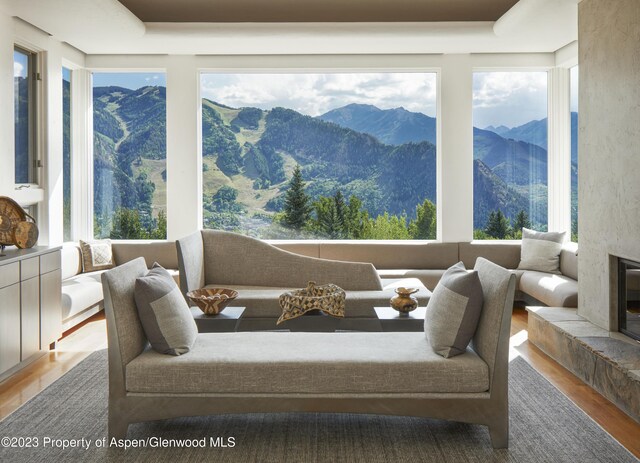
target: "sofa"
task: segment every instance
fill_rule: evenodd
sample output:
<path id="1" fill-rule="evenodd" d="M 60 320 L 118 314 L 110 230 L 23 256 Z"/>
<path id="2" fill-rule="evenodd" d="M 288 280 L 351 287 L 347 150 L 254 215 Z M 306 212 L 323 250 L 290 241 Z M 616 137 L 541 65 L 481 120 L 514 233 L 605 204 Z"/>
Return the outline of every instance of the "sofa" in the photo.
<path id="1" fill-rule="evenodd" d="M 279 303 L 279 297 L 284 291 L 305 287 L 310 280 L 320 284 L 334 283 L 346 291 L 345 322 L 341 324 L 340 329 L 351 329 L 355 326 L 362 327 L 361 321 L 353 320 L 358 318 L 377 321 L 374 306 L 387 306 L 397 287 L 416 287 L 420 290 L 414 295 L 423 306 L 429 301 L 430 293 L 420 280 L 415 278 L 381 278 L 372 263 L 339 261 L 299 255 L 276 247 L 261 240 L 238 234 L 215 230 L 202 230 L 176 241 L 177 248 L 181 291 L 186 295 L 189 291 L 204 287 L 224 287 L 237 290 L 239 294 L 233 305 L 246 307 L 242 317 L 241 329 L 274 329 L 282 310 Z"/>
<path id="2" fill-rule="evenodd" d="M 471 242 L 447 243 L 417 241 L 413 242 L 401 241 L 315 241 L 299 242 L 273 241 L 274 246 L 299 254 L 320 258 L 372 263 L 382 278 L 398 279 L 403 278 L 417 278 L 430 290 L 434 289 L 445 270 L 461 260 L 467 268 L 473 267 L 478 257 L 483 257 L 513 272 L 517 279 L 517 288 L 516 299 L 534 303 L 540 303 L 552 307 L 577 307 L 578 280 L 578 248 L 576 243 L 564 243 L 560 256 L 560 274 L 556 275 L 548 273 L 517 269 L 520 260 L 521 240 L 480 240 Z"/>
<path id="3" fill-rule="evenodd" d="M 487 425 L 493 448 L 508 447 L 509 429 L 508 398 L 508 345 L 515 281 L 513 274 L 484 259 L 479 259 L 474 267 L 478 270 L 484 298 L 478 326 L 470 345 L 463 354 L 446 359 L 435 353 L 422 333 L 310 333 L 264 332 L 204 333 L 197 335 L 192 351 L 180 356 L 163 355 L 151 350 L 139 319 L 134 297 L 135 280 L 147 272 L 146 260 L 139 258 L 101 274 L 108 330 L 109 384 L 108 427 L 109 438 L 125 439 L 129 424 L 176 417 L 231 413 L 272 412 L 319 412 L 362 413 L 429 417 Z"/>
<path id="4" fill-rule="evenodd" d="M 64 244 L 61 251 L 62 277 L 62 330 L 65 331 L 87 319 L 103 308 L 103 296 L 101 280 L 101 274 L 105 271 L 83 272 L 81 249 L 77 243 L 70 242 Z M 174 241 L 114 241 L 111 246 L 115 265 L 120 265 L 138 257 L 143 257 L 150 267 L 155 261 L 164 266 L 179 282 L 176 247 Z"/>

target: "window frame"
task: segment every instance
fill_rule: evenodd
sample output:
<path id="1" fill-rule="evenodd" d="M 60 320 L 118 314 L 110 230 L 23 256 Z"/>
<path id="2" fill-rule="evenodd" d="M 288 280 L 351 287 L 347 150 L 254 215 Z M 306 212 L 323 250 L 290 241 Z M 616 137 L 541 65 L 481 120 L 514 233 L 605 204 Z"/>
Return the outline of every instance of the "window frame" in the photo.
<path id="1" fill-rule="evenodd" d="M 27 72 L 28 86 L 28 150 L 28 182 L 18 182 L 15 176 L 15 163 L 14 166 L 14 183 L 16 188 L 23 187 L 40 187 L 42 180 L 42 132 L 43 128 L 42 111 L 43 106 L 42 99 L 41 83 L 43 82 L 42 71 L 42 53 L 29 48 L 19 43 L 14 43 L 14 53 L 17 52 L 27 56 L 28 60 L 28 68 Z M 15 139 L 14 142 L 14 163 L 16 154 L 15 149 Z M 15 93 L 14 95 L 14 112 L 15 110 Z"/>

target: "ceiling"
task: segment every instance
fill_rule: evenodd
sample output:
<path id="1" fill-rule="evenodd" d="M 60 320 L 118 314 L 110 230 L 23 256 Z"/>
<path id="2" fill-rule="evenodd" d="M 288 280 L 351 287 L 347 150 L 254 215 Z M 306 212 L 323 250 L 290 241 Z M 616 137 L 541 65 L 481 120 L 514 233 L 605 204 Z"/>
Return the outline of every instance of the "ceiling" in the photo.
<path id="1" fill-rule="evenodd" d="M 204 55 L 268 55 L 431 54 L 454 53 L 545 53 L 554 52 L 577 39 L 577 0 L 428 0 L 0 0 L 0 11 L 19 18 L 89 55 L 138 55 L 149 54 Z"/>
<path id="2" fill-rule="evenodd" d="M 179 0 L 118 0 L 143 22 L 211 22 L 215 23 L 274 22 L 282 23 L 293 22 L 408 22 L 496 21 L 515 4 L 518 0 Z"/>

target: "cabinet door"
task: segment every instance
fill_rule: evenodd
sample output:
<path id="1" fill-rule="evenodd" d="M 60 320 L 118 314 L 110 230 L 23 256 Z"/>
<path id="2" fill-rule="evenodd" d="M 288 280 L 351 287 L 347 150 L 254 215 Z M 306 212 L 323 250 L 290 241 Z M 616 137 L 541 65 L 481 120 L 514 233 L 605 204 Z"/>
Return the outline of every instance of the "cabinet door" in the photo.
<path id="1" fill-rule="evenodd" d="M 61 337 L 62 331 L 61 289 L 61 270 L 59 269 L 40 276 L 41 299 L 40 314 L 41 349 L 48 350 L 50 344 L 57 341 Z"/>
<path id="2" fill-rule="evenodd" d="M 21 345 L 20 336 L 20 284 L 18 283 L 13 285 L 0 289 L 0 321 L 0 375 L 20 362 L 20 349 Z"/>
<path id="3" fill-rule="evenodd" d="M 39 277 L 21 281 L 21 295 L 22 293 L 21 314 L 22 352 L 21 359 L 24 361 L 40 350 L 40 286 Z"/>

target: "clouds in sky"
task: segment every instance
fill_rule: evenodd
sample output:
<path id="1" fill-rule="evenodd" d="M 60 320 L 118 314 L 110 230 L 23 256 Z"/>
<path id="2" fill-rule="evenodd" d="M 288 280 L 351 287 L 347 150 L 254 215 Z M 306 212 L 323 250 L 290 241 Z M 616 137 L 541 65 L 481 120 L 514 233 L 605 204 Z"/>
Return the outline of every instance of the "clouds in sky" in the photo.
<path id="1" fill-rule="evenodd" d="M 201 89 L 203 97 L 233 107 L 252 106 L 267 110 L 277 107 L 286 107 L 311 116 L 317 116 L 339 107 L 354 103 L 374 105 L 382 109 L 402 107 L 410 111 L 419 112 L 432 116 L 436 115 L 436 75 L 432 73 L 350 73 L 304 74 L 214 74 L 208 73 L 201 76 Z"/>
<path id="2" fill-rule="evenodd" d="M 547 72 L 475 72 L 473 80 L 473 112 L 474 126 L 482 128 L 492 125 L 497 126 L 504 125 L 508 127 L 518 126 L 533 120 L 539 120 L 547 117 Z"/>

